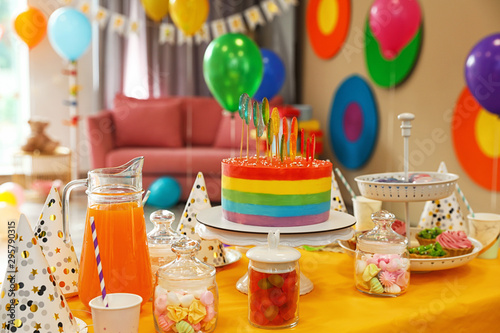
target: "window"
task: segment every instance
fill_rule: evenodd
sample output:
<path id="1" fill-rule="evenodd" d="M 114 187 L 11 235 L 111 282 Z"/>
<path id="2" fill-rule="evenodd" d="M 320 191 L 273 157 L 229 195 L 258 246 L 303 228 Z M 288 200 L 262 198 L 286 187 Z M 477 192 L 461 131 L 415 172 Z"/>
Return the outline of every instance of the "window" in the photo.
<path id="1" fill-rule="evenodd" d="M 27 123 L 29 116 L 29 79 L 28 56 L 28 48 L 19 38 L 13 28 L 13 21 L 18 14 L 27 8 L 26 0 L 20 0 L 14 1 L 8 0 L 0 0 L 0 133 L 1 137 L 0 142 L 0 174 L 13 174 L 13 155 L 23 143 L 29 131 Z"/>

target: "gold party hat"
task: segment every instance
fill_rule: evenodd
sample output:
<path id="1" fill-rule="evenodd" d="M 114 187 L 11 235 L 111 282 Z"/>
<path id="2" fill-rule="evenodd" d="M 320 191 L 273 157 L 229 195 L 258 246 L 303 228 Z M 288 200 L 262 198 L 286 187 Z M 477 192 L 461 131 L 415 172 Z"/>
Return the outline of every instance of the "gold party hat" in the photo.
<path id="1" fill-rule="evenodd" d="M 50 266 L 54 269 L 52 273 L 56 278 L 59 286 L 66 297 L 70 297 L 75 295 L 79 292 L 77 286 L 79 266 L 77 258 L 71 238 L 72 237 L 68 237 L 68 242 L 64 242 L 62 206 L 59 193 L 56 187 L 52 187 L 46 200 L 37 224 L 34 229 L 35 236 Z"/>
<path id="2" fill-rule="evenodd" d="M 424 229 L 429 228 L 437 227 L 443 230 L 450 230 L 457 231 L 461 230 L 467 232 L 467 226 L 458 201 L 455 192 L 453 194 L 443 199 L 428 201 L 426 202 L 418 224 L 419 227 Z M 448 173 L 447 168 L 444 162 L 441 162 L 438 172 L 443 173 Z"/>
<path id="3" fill-rule="evenodd" d="M 72 314 L 55 277 L 51 273 L 53 268 L 49 266 L 29 223 L 25 216 L 21 215 L 17 228 L 15 239 L 17 250 L 15 254 L 15 264 L 9 263 L 0 294 L 0 322 L 1 332 L 69 332 L 74 333 L 79 331 L 76 321 Z"/>
<path id="4" fill-rule="evenodd" d="M 208 196 L 204 178 L 202 173 L 199 171 L 178 225 L 177 232 L 200 242 L 201 248 L 196 255 L 196 257 L 204 262 L 216 267 L 226 264 L 226 254 L 224 246 L 219 240 L 210 240 L 202 239 L 195 231 L 196 224 L 198 223 L 196 217 L 197 213 L 204 209 L 211 208 L 211 204 Z"/>
<path id="5" fill-rule="evenodd" d="M 347 210 L 344 203 L 340 190 L 333 171 L 332 172 L 332 179 L 331 194 L 330 211 L 337 211 L 347 213 Z"/>

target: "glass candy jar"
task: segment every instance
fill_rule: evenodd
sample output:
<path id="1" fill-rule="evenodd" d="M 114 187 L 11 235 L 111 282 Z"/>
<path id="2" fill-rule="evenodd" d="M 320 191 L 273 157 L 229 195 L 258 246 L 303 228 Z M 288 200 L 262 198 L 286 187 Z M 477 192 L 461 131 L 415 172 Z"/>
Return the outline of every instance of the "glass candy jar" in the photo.
<path id="1" fill-rule="evenodd" d="M 394 215 L 387 211 L 383 210 L 370 215 L 376 227 L 371 230 L 358 236 L 355 263 L 355 283 L 358 290 L 364 293 L 377 296 L 381 296 L 394 297 L 405 293 L 409 286 L 410 270 L 410 265 L 409 254 L 407 248 L 408 242 L 406 238 L 393 231 L 391 226 L 395 219 Z"/>
<path id="2" fill-rule="evenodd" d="M 300 290 L 299 281 L 300 276 L 298 261 L 301 255 L 296 249 L 284 246 L 279 246 L 279 232 L 270 232 L 268 236 L 268 246 L 259 246 L 249 249 L 246 255 L 249 259 L 248 278 L 249 276 L 248 295 L 249 308 L 248 317 L 250 322 L 253 326 L 270 329 L 294 327 L 298 323 L 299 317 L 298 307 Z"/>
<path id="3" fill-rule="evenodd" d="M 176 257 L 170 246 L 181 237 L 172 231 L 171 225 L 175 220 L 175 214 L 167 210 L 158 210 L 151 213 L 150 218 L 151 222 L 154 224 L 154 228 L 147 234 L 147 238 L 151 263 L 151 267 L 153 282 L 153 286 L 156 281 L 156 273 L 160 267 L 174 260 Z"/>
<path id="4" fill-rule="evenodd" d="M 213 332 L 216 326 L 218 314 L 218 291 L 216 281 L 216 272 L 215 268 L 202 262 L 195 257 L 196 252 L 200 249 L 200 242 L 183 237 L 172 244 L 172 250 L 176 255 L 176 259 L 170 263 L 163 266 L 157 271 L 157 283 L 154 290 L 153 311 L 156 331 L 160 333 L 175 332 Z"/>

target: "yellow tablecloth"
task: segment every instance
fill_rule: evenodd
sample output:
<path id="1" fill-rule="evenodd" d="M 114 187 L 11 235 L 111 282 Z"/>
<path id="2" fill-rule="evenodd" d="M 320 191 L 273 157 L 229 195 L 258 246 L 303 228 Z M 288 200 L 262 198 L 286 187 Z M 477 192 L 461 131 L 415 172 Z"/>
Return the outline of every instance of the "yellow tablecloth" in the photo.
<path id="1" fill-rule="evenodd" d="M 357 291 L 354 286 L 353 273 L 353 259 L 345 254 L 326 252 L 311 252 L 301 251 L 303 256 L 300 261 L 301 270 L 314 282 L 313 292 L 300 297 L 299 313 L 300 319 L 298 325 L 288 331 L 307 332 L 438 332 L 500 332 L 498 320 L 500 311 L 500 259 L 489 260 L 476 258 L 464 266 L 448 270 L 425 273 L 411 273 L 410 289 L 406 294 L 395 298 L 381 298 L 368 296 Z M 236 282 L 246 271 L 248 262 L 244 255 L 240 261 L 217 271 L 220 302 L 218 322 L 216 332 L 263 332 L 247 323 L 247 295 L 238 292 L 235 287 Z M 142 308 L 140 322 L 140 332 L 154 332 L 151 302 L 147 302 Z M 90 324 L 92 323 L 91 315 L 76 297 L 69 300 L 69 305 L 75 316 Z M 92 326 L 88 332 L 93 332 Z"/>

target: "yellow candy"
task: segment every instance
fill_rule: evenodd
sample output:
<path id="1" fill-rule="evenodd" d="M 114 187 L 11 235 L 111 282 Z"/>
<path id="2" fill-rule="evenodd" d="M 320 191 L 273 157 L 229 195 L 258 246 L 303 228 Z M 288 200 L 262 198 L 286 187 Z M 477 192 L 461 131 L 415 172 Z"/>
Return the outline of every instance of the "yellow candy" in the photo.
<path id="1" fill-rule="evenodd" d="M 206 315 L 207 314 L 205 306 L 198 300 L 194 300 L 189 307 L 188 319 L 190 323 L 196 324 L 200 322 Z"/>
<path id="2" fill-rule="evenodd" d="M 366 282 L 370 281 L 373 277 L 377 275 L 380 270 L 375 264 L 369 264 L 365 269 L 362 276 L 362 279 Z"/>
<path id="3" fill-rule="evenodd" d="M 208 332 L 214 329 L 215 327 L 216 322 L 217 318 L 215 317 L 213 318 L 209 321 L 210 322 L 205 323 L 204 330 L 206 332 Z"/>
<path id="4" fill-rule="evenodd" d="M 185 321 L 181 321 L 176 324 L 176 328 L 178 332 L 179 333 L 194 333 L 195 331 L 191 325 Z"/>
<path id="5" fill-rule="evenodd" d="M 377 293 L 379 294 L 384 292 L 384 287 L 383 287 L 378 279 L 374 277 L 370 281 L 370 292 Z"/>
<path id="6" fill-rule="evenodd" d="M 167 316 L 176 323 L 184 319 L 188 314 L 188 310 L 189 309 L 178 306 L 174 306 L 171 305 L 167 306 Z"/>

